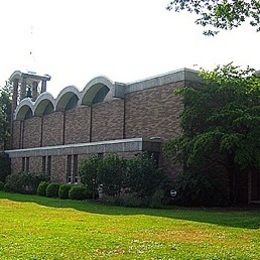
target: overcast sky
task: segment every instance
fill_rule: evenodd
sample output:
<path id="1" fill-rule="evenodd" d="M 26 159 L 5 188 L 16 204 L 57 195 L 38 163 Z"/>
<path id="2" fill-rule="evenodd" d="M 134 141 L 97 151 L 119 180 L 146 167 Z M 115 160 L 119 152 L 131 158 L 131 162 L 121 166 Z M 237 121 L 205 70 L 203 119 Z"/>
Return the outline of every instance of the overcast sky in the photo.
<path id="1" fill-rule="evenodd" d="M 114 81 L 129 82 L 184 67 L 195 68 L 203 67 L 211 69 L 218 64 L 224 64 L 233 61 L 238 65 L 248 65 L 260 70 L 260 33 L 256 33 L 253 28 L 247 26 L 228 32 L 222 32 L 215 37 L 206 37 L 202 35 L 202 28 L 194 24 L 194 18 L 190 14 L 169 12 L 165 8 L 169 0 L 28 0 L 2 0 L 0 4 L 0 30 L 1 34 L 0 57 L 0 84 L 1 86 L 14 70 L 29 70 L 51 75 L 52 79 L 48 86 L 48 90 L 56 96 L 61 89 L 68 85 L 75 85 L 81 90 L 94 76 L 105 75 Z"/>

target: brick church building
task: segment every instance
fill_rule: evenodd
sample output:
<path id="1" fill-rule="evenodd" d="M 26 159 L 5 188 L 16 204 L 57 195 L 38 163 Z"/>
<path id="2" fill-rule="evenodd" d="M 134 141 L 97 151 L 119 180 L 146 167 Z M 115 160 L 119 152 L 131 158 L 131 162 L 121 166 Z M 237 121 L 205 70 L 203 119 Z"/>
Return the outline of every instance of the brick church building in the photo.
<path id="1" fill-rule="evenodd" d="M 124 157 L 128 158 L 144 151 L 152 153 L 158 158 L 160 165 L 170 174 L 174 176 L 179 169 L 172 168 L 160 150 L 164 142 L 177 136 L 181 133 L 179 116 L 183 108 L 183 103 L 179 96 L 174 95 L 174 91 L 178 88 L 186 87 L 201 82 L 197 71 L 185 68 L 165 74 L 127 84 L 112 81 L 105 77 L 97 77 L 88 82 L 82 91 L 73 86 L 69 86 L 63 89 L 55 99 L 47 90 L 47 82 L 51 79 L 49 75 L 38 75 L 34 73 L 24 73 L 16 70 L 10 77 L 10 81 L 13 85 L 12 149 L 7 151 L 11 160 L 12 173 L 17 173 L 22 171 L 41 172 L 49 175 L 52 181 L 61 183 L 70 182 L 79 182 L 78 170 L 80 161 L 94 154 L 116 153 Z M 259 188 L 257 176 L 246 176 L 241 185 L 241 191 L 248 202 L 260 201 Z"/>

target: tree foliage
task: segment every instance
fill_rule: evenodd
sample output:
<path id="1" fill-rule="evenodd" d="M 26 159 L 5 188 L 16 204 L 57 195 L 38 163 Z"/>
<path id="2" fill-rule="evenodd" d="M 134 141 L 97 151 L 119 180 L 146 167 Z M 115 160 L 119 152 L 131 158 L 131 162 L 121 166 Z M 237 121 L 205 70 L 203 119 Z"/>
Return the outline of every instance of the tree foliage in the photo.
<path id="1" fill-rule="evenodd" d="M 12 91 L 10 86 L 7 82 L 4 87 L 0 89 L 0 148 L 4 149 L 8 148 L 9 143 L 10 139 L 11 123 L 11 95 Z"/>
<path id="2" fill-rule="evenodd" d="M 6 154 L 2 153 L 0 153 L 0 182 L 5 182 L 6 177 L 11 173 L 11 169 L 10 160 Z"/>
<path id="3" fill-rule="evenodd" d="M 173 9 L 177 12 L 185 10 L 191 13 L 194 13 L 200 17 L 194 22 L 200 25 L 219 29 L 230 30 L 239 26 L 248 21 L 250 25 L 256 27 L 256 31 L 259 32 L 260 30 L 260 0 L 195 0 L 175 0 L 170 2 L 166 9 L 171 10 Z M 209 29 L 204 31 L 205 35 L 215 35 L 220 31 L 214 30 Z"/>
<path id="4" fill-rule="evenodd" d="M 87 186 L 89 190 L 96 192 L 97 188 L 102 185 L 104 194 L 110 196 L 116 196 L 123 192 L 134 193 L 141 197 L 150 196 L 154 193 L 164 179 L 164 175 L 158 168 L 153 157 L 145 153 L 137 156 L 131 159 L 126 159 L 114 154 L 107 155 L 103 158 L 96 156 L 90 157 L 81 162 L 80 173 L 82 183 Z"/>
<path id="5" fill-rule="evenodd" d="M 201 71 L 200 75 L 205 80 L 202 85 L 193 88 L 189 87 L 182 89 L 177 93 L 184 98 L 185 108 L 181 118 L 181 124 L 184 131 L 182 136 L 172 141 L 167 144 L 165 150 L 168 155 L 176 161 L 182 162 L 186 170 L 196 172 L 207 172 L 215 168 L 223 167 L 230 177 L 232 197 L 233 199 L 235 195 L 235 179 L 237 174 L 243 171 L 259 171 L 260 167 L 260 79 L 252 69 L 243 70 L 238 67 L 229 64 L 222 67 L 218 67 L 213 71 Z"/>
<path id="6" fill-rule="evenodd" d="M 11 192 L 21 193 L 30 194 L 36 194 L 38 186 L 42 181 L 46 181 L 46 176 L 39 174 L 34 173 L 20 172 L 22 173 L 8 175 L 5 180 L 5 190 Z"/>

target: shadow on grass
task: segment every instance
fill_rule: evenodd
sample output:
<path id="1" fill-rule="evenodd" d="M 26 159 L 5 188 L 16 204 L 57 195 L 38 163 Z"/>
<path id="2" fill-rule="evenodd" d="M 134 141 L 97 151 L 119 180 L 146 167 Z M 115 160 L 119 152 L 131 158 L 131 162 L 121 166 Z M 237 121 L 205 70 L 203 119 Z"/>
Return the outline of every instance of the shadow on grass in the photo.
<path id="1" fill-rule="evenodd" d="M 95 214 L 114 215 L 143 215 L 152 216 L 197 222 L 231 227 L 250 229 L 260 229 L 260 209 L 249 210 L 249 208 L 190 208 L 174 207 L 167 209 L 134 208 L 130 208 L 107 205 L 92 201 L 78 201 L 55 199 L 37 196 L 35 195 L 28 195 L 0 192 L 0 199 L 6 199 L 18 202 L 29 202 L 48 207 L 63 208 L 71 208 L 76 210 Z"/>

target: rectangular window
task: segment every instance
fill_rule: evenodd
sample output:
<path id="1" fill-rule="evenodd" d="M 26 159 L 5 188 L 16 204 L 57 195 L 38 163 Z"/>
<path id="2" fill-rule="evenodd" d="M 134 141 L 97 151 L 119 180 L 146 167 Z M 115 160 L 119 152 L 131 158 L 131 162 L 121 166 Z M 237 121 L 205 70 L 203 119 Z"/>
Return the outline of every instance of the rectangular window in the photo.
<path id="1" fill-rule="evenodd" d="M 42 159 L 42 173 L 45 174 L 46 174 L 46 156 L 43 156 Z"/>
<path id="2" fill-rule="evenodd" d="M 73 171 L 74 183 L 79 183 L 80 179 L 79 181 L 78 170 L 78 155 L 74 155 L 73 158 Z"/>
<path id="3" fill-rule="evenodd" d="M 23 157 L 22 160 L 22 172 L 25 172 L 25 157 Z"/>
<path id="4" fill-rule="evenodd" d="M 47 161 L 47 176 L 50 177 L 51 177 L 51 156 L 48 156 Z"/>
<path id="5" fill-rule="evenodd" d="M 71 167 L 72 169 L 72 157 L 73 156 L 69 155 L 67 157 L 67 182 L 69 183 L 73 183 L 72 174 Z"/>
<path id="6" fill-rule="evenodd" d="M 26 166 L 25 171 L 28 172 L 29 172 L 29 157 L 26 157 L 26 163 L 25 168 Z"/>

